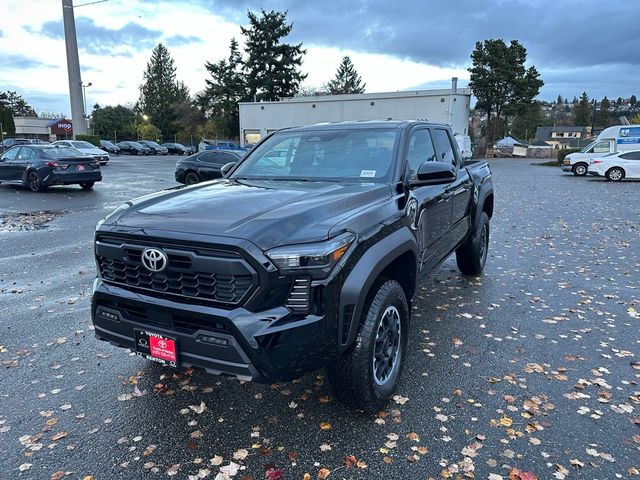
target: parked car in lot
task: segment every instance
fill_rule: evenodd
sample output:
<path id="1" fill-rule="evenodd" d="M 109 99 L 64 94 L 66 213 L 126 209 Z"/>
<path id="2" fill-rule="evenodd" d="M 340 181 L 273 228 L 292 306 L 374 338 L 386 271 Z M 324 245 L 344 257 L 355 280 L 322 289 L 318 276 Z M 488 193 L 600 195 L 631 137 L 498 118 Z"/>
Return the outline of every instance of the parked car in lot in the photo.
<path id="1" fill-rule="evenodd" d="M 121 141 L 116 144 L 120 149 L 121 153 L 125 154 L 136 155 L 151 155 L 151 150 L 147 147 L 137 142 L 131 141 Z"/>
<path id="2" fill-rule="evenodd" d="M 181 155 L 190 153 L 190 149 L 179 143 L 164 143 L 161 145 L 168 149 L 168 154 L 172 154 L 170 155 L 176 154 Z"/>
<path id="3" fill-rule="evenodd" d="M 240 379 L 267 382 L 295 379 L 307 372 L 326 367 L 337 398 L 361 409 L 377 411 L 393 396 L 407 355 L 411 302 L 420 281 L 455 251 L 458 268 L 466 275 L 479 275 L 485 266 L 489 244 L 489 224 L 494 211 L 492 176 L 486 161 L 463 162 L 449 126 L 418 121 L 328 123 L 277 131 L 236 163 L 223 167 L 224 179 L 152 194 L 124 204 L 97 225 L 94 245 L 99 278 L 94 283 L 91 312 L 97 339 L 130 349 L 149 360 L 173 366 L 195 367 Z M 286 150 L 288 155 L 275 161 L 267 153 Z"/>
<path id="4" fill-rule="evenodd" d="M 594 158 L 619 152 L 631 151 L 640 149 L 640 126 L 628 125 L 619 125 L 606 128 L 601 132 L 595 140 L 578 152 L 568 154 L 563 161 L 562 170 L 568 172 L 572 172 L 574 175 L 581 176 L 587 175 L 590 162 Z"/>
<path id="5" fill-rule="evenodd" d="M 168 154 L 168 149 L 165 147 L 157 143 L 157 142 L 145 140 L 142 140 L 138 142 L 138 143 L 149 148 L 154 155 L 164 155 Z"/>
<path id="6" fill-rule="evenodd" d="M 0 152 L 2 152 L 16 145 L 28 144 L 30 143 L 28 139 L 22 138 L 5 138 L 0 144 Z"/>
<path id="7" fill-rule="evenodd" d="M 106 165 L 110 159 L 109 154 L 89 142 L 73 140 L 62 140 L 51 143 L 54 146 L 65 147 L 75 149 L 81 154 L 91 156 L 102 165 Z"/>
<path id="8" fill-rule="evenodd" d="M 239 161 L 243 156 L 244 152 L 223 150 L 211 150 L 197 153 L 185 158 L 181 159 L 176 163 L 175 178 L 177 182 L 187 184 L 199 183 L 200 181 L 211 180 L 222 177 L 221 168 L 226 164 Z"/>
<path id="9" fill-rule="evenodd" d="M 99 163 L 91 156 L 81 154 L 74 148 L 43 145 L 30 145 L 26 146 L 16 146 L 3 153 L 0 159 L 0 183 L 7 183 L 20 184 L 26 186 L 32 191 L 37 192 L 54 185 L 62 185 L 79 184 L 83 190 L 89 190 L 93 188 L 95 182 L 101 181 L 102 177 Z"/>
<path id="10" fill-rule="evenodd" d="M 198 151 L 203 151 L 215 149 L 234 150 L 239 150 L 244 151 L 247 149 L 240 147 L 238 143 L 234 141 L 230 140 L 218 140 L 202 139 L 198 146 Z"/>
<path id="11" fill-rule="evenodd" d="M 120 151 L 120 149 L 117 145 L 110 141 L 106 140 L 100 140 L 100 148 L 105 151 L 111 154 L 119 155 Z"/>
<path id="12" fill-rule="evenodd" d="M 640 150 L 632 151 L 619 152 L 596 158 L 590 160 L 588 171 L 588 175 L 603 176 L 608 180 L 613 181 L 620 181 L 624 179 L 636 179 L 640 178 Z"/>

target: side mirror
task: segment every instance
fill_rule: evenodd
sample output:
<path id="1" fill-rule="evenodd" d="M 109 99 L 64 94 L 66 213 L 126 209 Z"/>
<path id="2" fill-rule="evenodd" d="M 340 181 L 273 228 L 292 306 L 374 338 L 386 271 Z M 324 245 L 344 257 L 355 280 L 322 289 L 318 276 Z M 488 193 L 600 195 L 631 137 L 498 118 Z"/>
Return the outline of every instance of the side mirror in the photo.
<path id="1" fill-rule="evenodd" d="M 455 166 L 449 163 L 433 161 L 425 161 L 420 166 L 417 173 L 417 179 L 411 181 L 412 186 L 432 185 L 447 184 L 453 182 L 456 178 Z"/>
<path id="2" fill-rule="evenodd" d="M 227 176 L 227 175 L 230 171 L 236 164 L 238 162 L 231 162 L 227 163 L 221 167 L 221 174 L 223 178 Z"/>

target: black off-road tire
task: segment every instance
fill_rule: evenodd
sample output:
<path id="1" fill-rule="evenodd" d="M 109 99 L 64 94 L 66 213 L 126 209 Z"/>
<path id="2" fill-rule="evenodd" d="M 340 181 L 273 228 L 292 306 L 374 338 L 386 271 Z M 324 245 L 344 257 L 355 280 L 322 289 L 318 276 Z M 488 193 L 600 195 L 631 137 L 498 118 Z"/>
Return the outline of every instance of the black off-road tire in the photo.
<path id="1" fill-rule="evenodd" d="M 618 182 L 625 178 L 625 172 L 622 168 L 618 167 L 612 167 L 612 168 L 608 170 L 605 174 L 607 180 L 611 181 Z"/>
<path id="2" fill-rule="evenodd" d="M 456 250 L 456 259 L 458 267 L 463 274 L 475 276 L 481 274 L 485 265 L 488 252 L 489 242 L 489 218 L 486 212 L 482 212 L 480 220 L 477 229 L 469 239 Z"/>
<path id="3" fill-rule="evenodd" d="M 409 319 L 410 311 L 404 290 L 396 280 L 382 280 L 374 285 L 373 295 L 369 296 L 354 344 L 328 369 L 328 378 L 336 398 L 342 402 L 358 409 L 370 412 L 376 411 L 383 407 L 394 394 L 400 379 L 405 358 L 409 331 Z M 394 312 L 398 313 L 400 326 L 397 343 L 398 347 L 394 362 L 386 378 L 382 383 L 376 380 L 377 376 L 374 370 L 374 356 L 377 352 L 376 345 L 380 347 L 378 353 L 383 350 L 384 343 L 378 337 L 385 314 L 394 316 Z"/>
<path id="4" fill-rule="evenodd" d="M 189 185 L 198 183 L 200 182 L 200 178 L 198 174 L 196 172 L 190 171 L 185 176 L 185 184 Z"/>
<path id="5" fill-rule="evenodd" d="M 588 165 L 584 163 L 577 163 L 572 167 L 572 171 L 574 175 L 579 176 L 586 176 L 588 171 Z"/>

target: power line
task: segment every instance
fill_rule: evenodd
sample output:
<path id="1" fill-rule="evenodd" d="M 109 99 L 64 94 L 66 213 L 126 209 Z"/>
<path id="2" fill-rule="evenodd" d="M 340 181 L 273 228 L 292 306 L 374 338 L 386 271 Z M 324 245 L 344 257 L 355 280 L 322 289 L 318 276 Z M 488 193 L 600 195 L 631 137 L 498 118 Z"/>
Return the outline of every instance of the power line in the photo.
<path id="1" fill-rule="evenodd" d="M 110 0 L 99 0 L 95 1 L 78 5 L 74 5 L 74 8 L 78 8 L 84 6 L 92 5 L 94 4 L 103 3 L 108 1 Z"/>

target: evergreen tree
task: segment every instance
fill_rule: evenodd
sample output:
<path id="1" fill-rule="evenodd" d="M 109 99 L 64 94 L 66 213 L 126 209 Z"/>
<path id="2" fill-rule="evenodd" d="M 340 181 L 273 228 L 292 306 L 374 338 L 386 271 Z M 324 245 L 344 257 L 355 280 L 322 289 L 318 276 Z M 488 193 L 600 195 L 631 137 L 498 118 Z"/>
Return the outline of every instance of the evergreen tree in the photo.
<path id="1" fill-rule="evenodd" d="M 245 39 L 245 50 L 248 57 L 244 65 L 250 97 L 255 97 L 259 100 L 275 101 L 282 97 L 290 97 L 296 95 L 301 82 L 308 76 L 299 72 L 303 56 L 306 52 L 302 47 L 302 43 L 296 44 L 283 43 L 283 39 L 288 36 L 294 26 L 286 22 L 286 12 L 266 11 L 262 8 L 260 17 L 248 10 L 249 28 L 240 27 Z"/>
<path id="2" fill-rule="evenodd" d="M 611 109 L 611 103 L 609 99 L 605 96 L 600 103 L 600 107 L 597 111 L 596 120 L 596 124 L 600 126 L 606 127 L 610 125 Z"/>
<path id="3" fill-rule="evenodd" d="M 483 111 L 487 114 L 487 145 L 492 143 L 501 126 L 506 124 L 505 120 L 507 116 L 522 114 L 532 102 L 537 95 L 544 82 L 539 78 L 539 74 L 534 66 L 526 68 L 526 48 L 517 41 L 512 39 L 508 47 L 502 39 L 490 39 L 483 42 L 477 42 L 474 50 L 471 55 L 472 65 L 469 69 L 470 75 L 469 85 L 477 99 L 476 109 Z M 495 113 L 495 122 L 491 117 Z"/>
<path id="4" fill-rule="evenodd" d="M 36 117 L 38 116 L 35 110 L 15 91 L 8 91 L 4 92 L 0 92 L 0 105 L 4 105 L 8 107 L 14 117 Z"/>
<path id="5" fill-rule="evenodd" d="M 631 95 L 629 102 L 632 108 L 636 106 L 637 100 L 636 96 L 635 95 Z"/>
<path id="6" fill-rule="evenodd" d="M 535 137 L 536 130 L 538 126 L 548 126 L 553 124 L 543 113 L 541 107 L 541 102 L 535 101 L 522 113 L 515 116 L 511 128 L 511 133 L 515 138 L 528 141 Z"/>
<path id="7" fill-rule="evenodd" d="M 230 44 L 229 57 L 214 63 L 207 62 L 205 66 L 211 78 L 206 80 L 205 90 L 199 95 L 196 101 L 207 116 L 211 118 L 217 128 L 218 133 L 223 136 L 239 137 L 239 119 L 238 102 L 247 100 L 247 80 L 242 70 L 243 64 L 237 41 L 233 38 Z"/>
<path id="8" fill-rule="evenodd" d="M 349 56 L 344 56 L 337 70 L 335 77 L 327 83 L 327 89 L 330 94 L 359 94 L 364 93 L 366 85 L 362 80 L 355 68 Z"/>
<path id="9" fill-rule="evenodd" d="M 574 118 L 574 122 L 576 126 L 585 126 L 590 123 L 591 113 L 591 106 L 588 95 L 584 92 L 583 92 L 578 102 L 574 105 L 573 110 Z"/>
<path id="10" fill-rule="evenodd" d="M 126 140 L 134 140 L 137 138 L 136 133 L 136 115 L 133 110 L 122 105 L 102 107 L 96 104 L 93 109 L 91 116 L 91 127 L 95 134 L 103 138 L 117 141 Z"/>
<path id="11" fill-rule="evenodd" d="M 179 92 L 182 87 L 176 82 L 176 68 L 168 49 L 160 42 L 153 50 L 145 72 L 143 76 L 143 82 L 140 88 L 140 96 L 136 108 L 140 114 L 148 115 L 151 123 L 159 128 L 164 138 L 173 138 L 175 132 L 173 106 L 179 99 Z"/>
<path id="12" fill-rule="evenodd" d="M 15 125 L 12 113 L 9 107 L 2 106 L 0 103 L 0 119 L 1 127 L 3 135 L 15 135 Z"/>
<path id="13" fill-rule="evenodd" d="M 560 105 L 560 104 L 564 103 L 563 98 L 560 94 L 559 94 L 556 100 L 556 104 Z"/>

